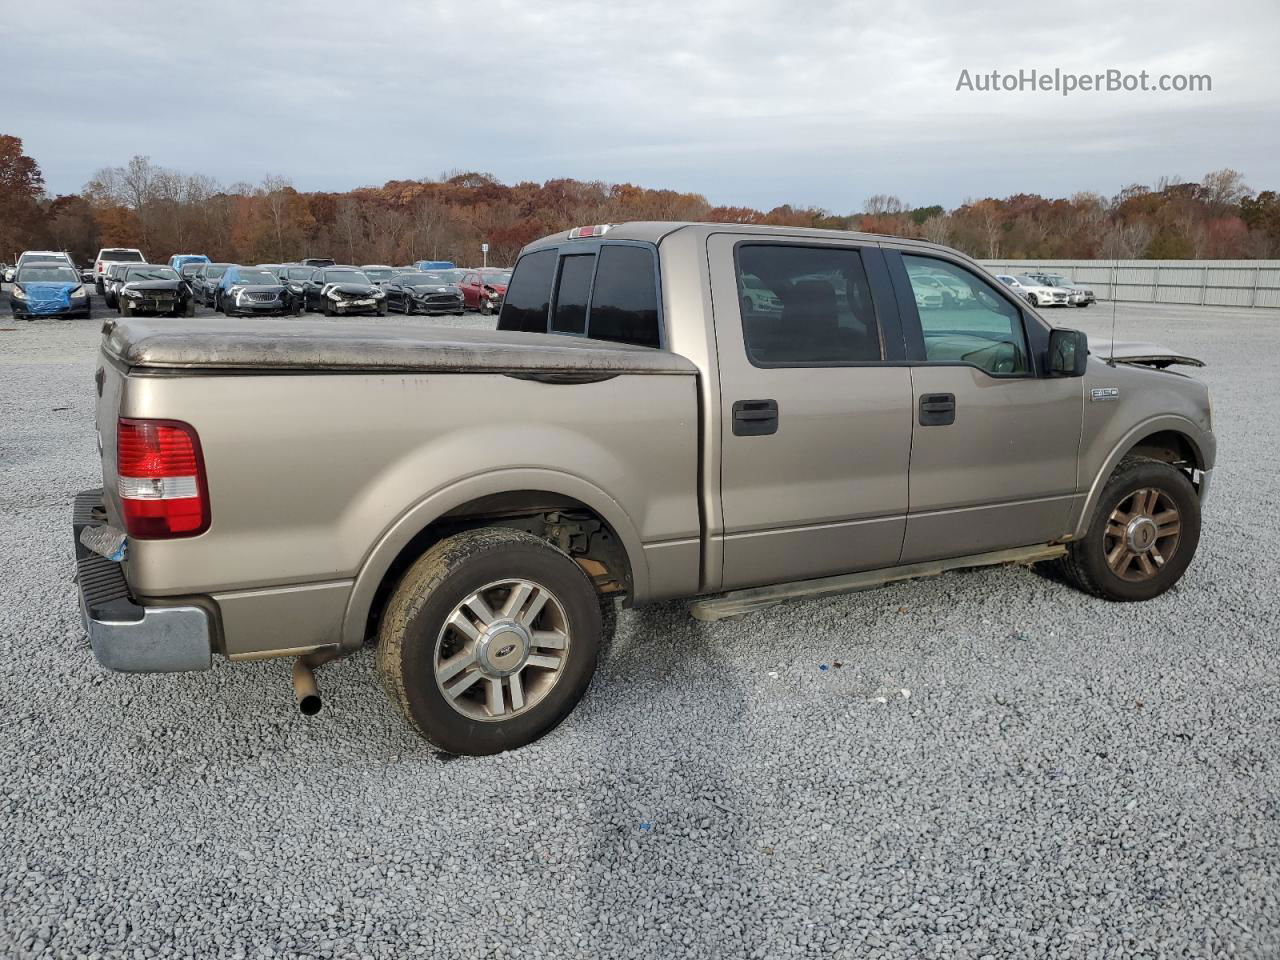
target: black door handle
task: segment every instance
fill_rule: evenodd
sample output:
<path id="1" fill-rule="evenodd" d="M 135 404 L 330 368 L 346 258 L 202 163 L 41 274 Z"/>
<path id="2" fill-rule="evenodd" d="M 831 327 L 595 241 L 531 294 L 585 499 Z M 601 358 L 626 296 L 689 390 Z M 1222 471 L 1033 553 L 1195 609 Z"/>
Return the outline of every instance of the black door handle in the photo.
<path id="1" fill-rule="evenodd" d="M 778 406 L 776 400 L 739 400 L 732 405 L 733 425 L 733 433 L 737 436 L 758 436 L 775 434 L 778 427 Z"/>
<path id="2" fill-rule="evenodd" d="M 923 426 L 944 425 L 950 425 L 954 423 L 955 419 L 956 406 L 954 394 L 924 394 L 920 396 L 919 407 L 919 424 Z"/>

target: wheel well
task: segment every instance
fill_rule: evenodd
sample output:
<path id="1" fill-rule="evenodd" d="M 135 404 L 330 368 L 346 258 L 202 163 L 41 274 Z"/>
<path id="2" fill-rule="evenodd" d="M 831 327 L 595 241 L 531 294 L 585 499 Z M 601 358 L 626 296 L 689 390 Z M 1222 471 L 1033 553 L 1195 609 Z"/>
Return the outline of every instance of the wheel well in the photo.
<path id="1" fill-rule="evenodd" d="M 478 498 L 451 510 L 423 528 L 399 552 L 383 576 L 372 600 L 365 637 L 376 636 L 380 616 L 390 594 L 407 569 L 435 543 L 462 531 L 488 526 L 505 526 L 529 532 L 550 542 L 571 556 L 591 579 L 599 594 L 626 599 L 632 590 L 632 574 L 630 560 L 622 541 L 608 522 L 591 508 L 574 498 L 540 491 L 514 491 Z"/>
<path id="2" fill-rule="evenodd" d="M 1152 434 L 1142 439 L 1129 450 L 1127 455 L 1140 456 L 1163 461 L 1187 471 L 1202 468 L 1202 463 L 1198 451 L 1185 435 L 1175 431 L 1169 430 Z"/>

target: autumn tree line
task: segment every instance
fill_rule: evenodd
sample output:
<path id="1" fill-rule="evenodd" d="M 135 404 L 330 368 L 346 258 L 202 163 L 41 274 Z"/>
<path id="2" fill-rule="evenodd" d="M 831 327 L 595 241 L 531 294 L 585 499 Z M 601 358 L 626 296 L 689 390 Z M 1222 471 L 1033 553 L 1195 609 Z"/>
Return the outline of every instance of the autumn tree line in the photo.
<path id="1" fill-rule="evenodd" d="M 164 262 L 173 253 L 204 253 L 216 260 L 246 263 L 293 261 L 309 256 L 330 256 L 342 262 L 400 264 L 423 258 L 478 263 L 480 242 L 490 244 L 489 263 L 510 264 L 521 247 L 535 238 L 577 225 L 638 220 L 687 220 L 842 229 L 921 238 L 955 247 L 981 259 L 1280 258 L 1280 198 L 1274 190 L 1255 191 L 1230 168 L 1210 173 L 1196 183 L 1165 178 L 1153 186 L 1130 185 L 1111 198 L 1084 192 L 1063 200 L 1025 194 L 969 201 L 950 211 L 939 205 L 914 206 L 890 194 L 871 196 L 860 212 L 840 215 L 816 208 L 785 205 L 766 211 L 712 205 L 699 194 L 621 184 L 563 179 L 507 185 L 482 172 L 450 172 L 434 178 L 395 181 L 340 193 L 298 191 L 284 176 L 268 175 L 259 183 L 222 184 L 210 176 L 169 170 L 137 155 L 122 166 L 99 169 L 78 194 L 48 196 L 38 164 L 24 153 L 19 138 L 0 135 L 0 261 L 31 248 L 64 249 L 79 263 L 89 263 L 101 246 L 139 247 L 154 261 Z"/>

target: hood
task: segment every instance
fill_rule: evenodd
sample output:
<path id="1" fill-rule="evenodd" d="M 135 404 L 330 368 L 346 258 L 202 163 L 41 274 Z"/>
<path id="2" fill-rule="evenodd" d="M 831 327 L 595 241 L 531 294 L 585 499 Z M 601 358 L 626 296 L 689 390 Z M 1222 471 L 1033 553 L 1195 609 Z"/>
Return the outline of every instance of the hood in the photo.
<path id="1" fill-rule="evenodd" d="M 436 294 L 451 294 L 456 295 L 460 294 L 460 290 L 456 285 L 448 284 L 422 284 L 407 287 L 416 296 L 420 296 Z"/>
<path id="2" fill-rule="evenodd" d="M 341 293 L 353 295 L 369 295 L 379 289 L 376 285 L 354 282 L 335 282 L 324 284 L 323 291 L 327 292 L 335 290 Z"/>
<path id="3" fill-rule="evenodd" d="M 283 292 L 284 288 L 283 284 L 246 284 L 236 283 L 227 288 L 252 293 L 278 293 Z"/>
<path id="4" fill-rule="evenodd" d="M 147 281 L 127 281 L 122 284 L 122 289 L 126 289 L 144 291 L 176 291 L 182 282 L 177 280 L 149 280 Z"/>
<path id="5" fill-rule="evenodd" d="M 1096 355 L 1108 361 L 1149 366 L 1161 369 L 1173 365 L 1185 365 L 1195 367 L 1205 367 L 1204 361 L 1171 350 L 1165 347 L 1145 342 L 1116 342 L 1113 347 L 1109 342 L 1104 346 L 1100 345 Z"/>
<path id="6" fill-rule="evenodd" d="M 27 282 L 19 285 L 26 294 L 29 301 L 64 301 L 68 299 L 71 291 L 79 287 L 81 283 L 45 282 Z"/>

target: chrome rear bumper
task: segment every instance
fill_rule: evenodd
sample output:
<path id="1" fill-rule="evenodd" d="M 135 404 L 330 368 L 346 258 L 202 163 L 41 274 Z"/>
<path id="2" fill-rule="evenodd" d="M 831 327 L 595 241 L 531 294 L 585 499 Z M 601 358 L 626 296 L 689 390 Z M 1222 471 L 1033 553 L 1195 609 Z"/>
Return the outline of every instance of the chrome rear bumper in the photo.
<path id="1" fill-rule="evenodd" d="M 101 665 L 114 671 L 131 672 L 174 672 L 208 670 L 212 657 L 212 626 L 209 615 L 203 608 L 190 605 L 138 605 L 130 594 L 121 564 L 94 553 L 80 542 L 80 531 L 87 525 L 104 522 L 105 518 L 101 512 L 102 489 L 95 489 L 76 495 L 73 510 L 73 535 L 75 544 L 79 601 L 83 621 L 94 655 Z"/>

